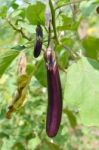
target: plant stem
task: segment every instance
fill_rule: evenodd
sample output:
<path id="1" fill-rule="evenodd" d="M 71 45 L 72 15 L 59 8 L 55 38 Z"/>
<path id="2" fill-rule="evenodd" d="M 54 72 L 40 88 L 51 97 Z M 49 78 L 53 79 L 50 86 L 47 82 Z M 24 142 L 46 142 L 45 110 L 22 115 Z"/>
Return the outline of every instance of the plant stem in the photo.
<path id="1" fill-rule="evenodd" d="M 51 0 L 49 0 L 49 3 L 51 11 L 52 19 L 52 23 L 54 34 L 55 39 L 57 43 L 59 43 L 58 40 L 56 28 L 56 22 L 55 15 L 55 11 Z"/>
<path id="2" fill-rule="evenodd" d="M 7 19 L 7 21 L 12 28 L 16 31 L 20 33 L 21 33 L 22 37 L 28 40 L 29 41 L 33 40 L 32 39 L 26 36 L 21 27 L 21 29 L 16 28 L 16 26 L 11 23 L 9 19 Z"/>

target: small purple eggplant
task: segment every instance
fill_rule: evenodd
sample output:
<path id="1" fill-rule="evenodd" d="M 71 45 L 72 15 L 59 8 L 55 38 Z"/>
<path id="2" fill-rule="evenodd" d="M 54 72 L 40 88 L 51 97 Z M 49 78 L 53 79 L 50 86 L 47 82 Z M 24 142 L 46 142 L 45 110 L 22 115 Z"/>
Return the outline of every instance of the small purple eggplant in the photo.
<path id="1" fill-rule="evenodd" d="M 48 90 L 48 105 L 47 112 L 46 127 L 46 131 L 48 136 L 50 137 L 54 137 L 57 133 L 60 125 L 62 113 L 62 92 L 60 79 L 58 67 L 56 63 L 55 58 L 54 51 L 52 51 L 49 47 L 45 52 L 44 56 L 45 58 L 46 66 L 47 70 L 47 74 Z"/>
<path id="2" fill-rule="evenodd" d="M 40 55 L 42 47 L 43 35 L 43 31 L 40 25 L 37 25 L 36 30 L 36 42 L 34 48 L 34 57 L 36 58 Z"/>

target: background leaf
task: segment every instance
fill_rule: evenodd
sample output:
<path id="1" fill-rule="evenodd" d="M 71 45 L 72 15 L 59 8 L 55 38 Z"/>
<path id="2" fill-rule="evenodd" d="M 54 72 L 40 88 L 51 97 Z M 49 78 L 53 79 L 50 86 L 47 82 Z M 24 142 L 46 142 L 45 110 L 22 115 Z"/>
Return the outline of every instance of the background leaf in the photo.
<path id="1" fill-rule="evenodd" d="M 67 76 L 67 80 L 65 88 L 64 95 L 65 105 L 66 105 L 73 109 L 77 109 L 79 111 L 78 114 L 80 122 L 85 125 L 92 126 L 99 126 L 99 111 L 98 107 L 99 103 L 99 63 L 91 59 L 86 59 L 88 58 L 83 57 L 76 63 L 75 63 L 68 68 Z"/>
<path id="2" fill-rule="evenodd" d="M 47 79 L 46 75 L 47 77 L 46 71 L 46 67 L 44 61 L 43 60 L 39 62 L 35 72 L 35 74 L 34 72 L 35 76 L 41 85 L 46 86 L 47 84 Z"/>
<path id="3" fill-rule="evenodd" d="M 84 49 L 85 47 L 85 52 L 86 56 L 90 57 L 91 58 L 95 58 L 93 59 L 99 60 L 99 43 L 98 45 L 99 41 L 99 38 L 96 38 L 94 37 L 89 36 L 85 38 L 82 42 Z"/>
<path id="4" fill-rule="evenodd" d="M 12 50 L 13 51 L 8 51 L 1 55 L 0 58 L 0 78 L 2 76 L 4 72 L 15 58 L 19 53 L 18 51 Z"/>
<path id="5" fill-rule="evenodd" d="M 37 2 L 37 3 L 33 5 L 29 5 L 26 10 L 26 14 L 28 21 L 29 19 L 30 24 L 37 25 L 37 24 L 44 25 L 45 23 L 45 5 L 43 3 L 39 2 Z"/>

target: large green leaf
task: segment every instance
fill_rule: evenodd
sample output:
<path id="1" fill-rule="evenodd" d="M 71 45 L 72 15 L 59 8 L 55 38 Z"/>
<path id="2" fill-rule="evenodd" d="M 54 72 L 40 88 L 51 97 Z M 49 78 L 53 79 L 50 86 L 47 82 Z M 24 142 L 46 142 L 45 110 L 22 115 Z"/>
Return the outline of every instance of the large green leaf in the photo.
<path id="1" fill-rule="evenodd" d="M 99 126 L 99 62 L 96 61 L 91 59 L 86 59 L 88 58 L 82 57 L 78 62 L 73 64 L 68 68 L 67 73 L 67 81 L 65 87 L 64 96 L 64 100 L 65 100 L 64 104 L 72 109 L 77 109 L 79 118 L 78 116 L 80 123 L 81 123 L 85 125 Z"/>
<path id="2" fill-rule="evenodd" d="M 91 37 L 93 36 L 89 36 L 83 40 L 82 43 L 82 44 L 85 49 L 85 55 L 91 58 L 98 59 L 99 61 L 99 38 Z"/>
<path id="3" fill-rule="evenodd" d="M 14 59 L 19 53 L 19 51 L 11 50 L 12 51 L 8 51 L 6 52 L 5 50 L 5 54 L 4 52 L 0 57 L 0 78 L 2 76 L 5 71 Z"/>
<path id="4" fill-rule="evenodd" d="M 40 24 L 44 25 L 45 23 L 45 5 L 43 3 L 39 2 L 37 2 L 37 3 L 33 5 L 29 5 L 27 9 L 26 10 L 26 14 L 28 21 L 29 19 L 30 24 L 31 24 L 35 25 Z"/>

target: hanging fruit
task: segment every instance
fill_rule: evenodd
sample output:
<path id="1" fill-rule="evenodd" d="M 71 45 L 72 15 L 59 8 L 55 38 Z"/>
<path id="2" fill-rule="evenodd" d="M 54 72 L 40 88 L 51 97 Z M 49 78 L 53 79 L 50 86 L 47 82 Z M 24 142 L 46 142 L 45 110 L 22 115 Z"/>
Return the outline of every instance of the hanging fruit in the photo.
<path id="1" fill-rule="evenodd" d="M 56 63 L 55 56 L 55 54 L 53 50 L 50 47 L 45 51 L 44 56 L 46 65 L 47 73 L 48 95 L 48 105 L 47 112 L 46 127 L 46 131 L 49 137 L 54 137 L 57 133 L 60 125 L 62 113 L 62 92 L 60 79 L 58 67 Z"/>
<path id="2" fill-rule="evenodd" d="M 41 26 L 39 25 L 37 25 L 36 30 L 36 42 L 34 48 L 34 57 L 36 58 L 40 55 L 42 47 L 43 35 L 43 31 Z"/>

